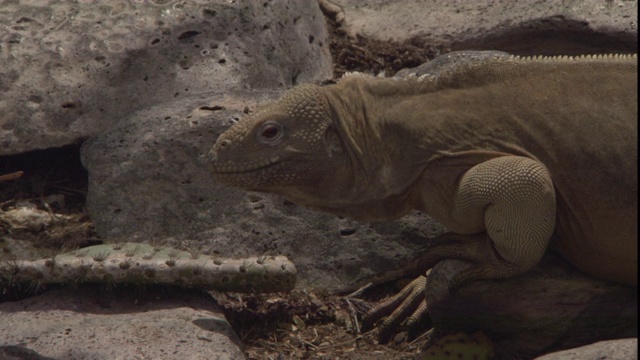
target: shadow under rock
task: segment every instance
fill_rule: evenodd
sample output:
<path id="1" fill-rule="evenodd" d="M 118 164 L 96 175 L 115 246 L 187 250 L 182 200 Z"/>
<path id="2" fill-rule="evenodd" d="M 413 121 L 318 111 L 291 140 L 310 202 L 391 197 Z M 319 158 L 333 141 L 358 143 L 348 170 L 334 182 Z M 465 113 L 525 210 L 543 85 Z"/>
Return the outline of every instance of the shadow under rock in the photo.
<path id="1" fill-rule="evenodd" d="M 97 314 L 117 314 L 143 312 L 164 309 L 187 307 L 198 310 L 205 310 L 217 313 L 221 311 L 214 299 L 203 290 L 195 289 L 187 289 L 178 287 L 149 285 L 121 285 L 108 287 L 102 284 L 84 284 L 72 286 L 51 286 L 46 290 L 34 296 L 29 297 L 13 304 L 9 302 L 0 303 L 3 312 L 24 311 L 26 307 L 30 311 L 64 310 Z"/>
<path id="2" fill-rule="evenodd" d="M 4 346 L 0 346 L 0 359 L 9 360 L 55 360 L 54 358 L 43 356 L 36 352 L 30 349 L 21 346 L 13 345 L 6 345 Z"/>

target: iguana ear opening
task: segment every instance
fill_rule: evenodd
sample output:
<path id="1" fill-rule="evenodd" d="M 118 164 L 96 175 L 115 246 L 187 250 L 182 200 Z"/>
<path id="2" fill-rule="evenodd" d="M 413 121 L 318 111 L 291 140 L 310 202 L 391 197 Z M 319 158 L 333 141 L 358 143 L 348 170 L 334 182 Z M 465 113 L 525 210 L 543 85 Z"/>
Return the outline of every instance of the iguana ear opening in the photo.
<path id="1" fill-rule="evenodd" d="M 335 155 L 344 153 L 345 149 L 341 139 L 334 125 L 332 123 L 327 129 L 325 133 L 325 144 L 327 152 L 328 157 L 332 157 Z"/>

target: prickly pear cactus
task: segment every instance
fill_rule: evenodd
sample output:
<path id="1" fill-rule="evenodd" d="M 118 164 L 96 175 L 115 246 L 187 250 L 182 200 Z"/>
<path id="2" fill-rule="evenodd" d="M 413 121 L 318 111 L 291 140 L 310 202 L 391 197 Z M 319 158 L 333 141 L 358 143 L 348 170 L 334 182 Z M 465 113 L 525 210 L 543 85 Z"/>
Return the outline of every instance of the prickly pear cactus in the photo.
<path id="1" fill-rule="evenodd" d="M 478 331 L 470 335 L 462 332 L 448 334 L 434 341 L 421 352 L 420 357 L 421 360 L 447 360 L 451 359 L 468 360 L 488 360 L 494 358 L 494 346 L 492 342 L 484 333 Z"/>
<path id="2" fill-rule="evenodd" d="M 48 259 L 0 261 L 0 288 L 25 283 L 35 287 L 51 283 L 77 283 L 81 282 L 104 283 L 166 284 L 205 288 L 221 291 L 248 292 L 272 292 L 287 291 L 293 289 L 296 279 L 296 268 L 285 256 L 268 256 L 239 259 L 219 259 L 169 248 L 136 243 L 96 245 L 61 254 Z"/>

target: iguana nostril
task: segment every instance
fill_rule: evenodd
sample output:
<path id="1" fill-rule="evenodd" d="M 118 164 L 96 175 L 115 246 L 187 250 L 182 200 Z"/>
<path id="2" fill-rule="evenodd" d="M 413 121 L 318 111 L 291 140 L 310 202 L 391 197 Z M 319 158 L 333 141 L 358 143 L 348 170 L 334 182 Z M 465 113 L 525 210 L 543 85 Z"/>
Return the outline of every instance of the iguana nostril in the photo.
<path id="1" fill-rule="evenodd" d="M 225 148 L 231 144 L 231 141 L 227 139 L 224 139 L 217 144 L 216 148 L 217 150 L 221 150 Z"/>

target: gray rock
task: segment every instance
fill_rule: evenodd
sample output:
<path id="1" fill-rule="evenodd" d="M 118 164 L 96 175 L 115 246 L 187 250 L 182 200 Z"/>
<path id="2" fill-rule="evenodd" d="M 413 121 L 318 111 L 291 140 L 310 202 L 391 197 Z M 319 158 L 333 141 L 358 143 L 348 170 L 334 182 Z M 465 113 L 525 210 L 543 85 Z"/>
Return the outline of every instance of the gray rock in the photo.
<path id="1" fill-rule="evenodd" d="M 373 276 L 395 268 L 413 258 L 416 251 L 424 247 L 426 238 L 441 233 L 443 228 L 418 212 L 392 223 L 380 224 L 360 223 L 304 209 L 276 196 L 247 192 L 222 186 L 211 179 L 207 155 L 219 134 L 241 116 L 245 106 L 253 110 L 257 102 L 271 101 L 279 95 L 279 91 L 263 90 L 259 91 L 241 91 L 193 96 L 140 111 L 116 127 L 86 142 L 82 149 L 82 160 L 90 175 L 87 209 L 100 236 L 107 241 L 142 241 L 189 247 L 207 253 L 233 257 L 268 254 L 283 254 L 295 263 L 298 273 L 298 287 L 333 289 L 361 285 Z"/>
<path id="2" fill-rule="evenodd" d="M 619 0 L 611 1 L 555 0 L 542 3 L 527 1 L 516 2 L 508 0 L 452 1 L 445 0 L 425 1 L 365 0 L 330 0 L 343 8 L 343 26 L 353 36 L 358 34 L 381 40 L 411 41 L 415 44 L 441 45 L 450 50 L 500 50 L 522 55 L 539 54 L 549 55 L 558 54 L 569 55 L 590 52 L 600 53 L 614 51 L 637 52 L 637 2 Z"/>
<path id="3" fill-rule="evenodd" d="M 36 2 L 4 2 L 0 11 L 0 90 L 3 94 L 0 104 L 0 156 L 70 144 L 97 134 L 113 125 L 130 113 L 150 105 L 204 92 L 254 87 L 282 87 L 331 77 L 332 69 L 324 18 L 315 0 L 273 2 L 206 0 L 189 1 L 109 2 L 97 4 L 84 1 L 47 0 Z"/>
<path id="4" fill-rule="evenodd" d="M 617 360 L 638 359 L 638 338 L 624 339 L 603 341 L 577 348 L 557 352 L 549 354 L 537 358 L 534 360 L 599 360 L 603 359 L 612 360 Z"/>
<path id="5" fill-rule="evenodd" d="M 94 287 L 80 287 L 74 290 L 60 289 L 19 301 L 0 303 L 0 315 L 3 325 L 0 329 L 0 354 L 3 358 L 32 359 L 100 360 L 106 359 L 245 359 L 239 340 L 210 296 L 200 292 L 171 289 L 161 290 L 150 288 L 144 289 L 120 288 L 105 290 Z"/>
<path id="6" fill-rule="evenodd" d="M 472 331 L 481 330 L 491 337 L 495 344 L 495 352 L 503 358 L 527 358 L 556 349 L 564 349 L 580 346 L 604 339 L 637 337 L 637 289 L 599 280 L 575 270 L 557 255 L 549 254 L 530 272 L 518 277 L 497 281 L 479 281 L 466 285 L 453 295 L 448 293 L 448 283 L 453 276 L 468 267 L 469 263 L 458 260 L 446 260 L 437 265 L 429 272 L 425 293 L 430 315 L 436 328 L 460 331 Z"/>

